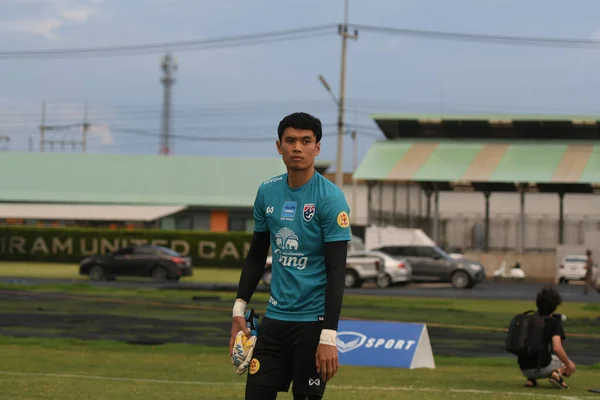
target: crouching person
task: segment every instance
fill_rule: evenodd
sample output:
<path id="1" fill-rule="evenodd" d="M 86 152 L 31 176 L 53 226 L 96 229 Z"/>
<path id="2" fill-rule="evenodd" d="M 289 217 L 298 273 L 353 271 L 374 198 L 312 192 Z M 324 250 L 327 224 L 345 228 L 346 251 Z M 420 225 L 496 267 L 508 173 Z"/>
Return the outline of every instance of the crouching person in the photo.
<path id="1" fill-rule="evenodd" d="M 554 288 L 544 288 L 538 294 L 536 300 L 538 315 L 545 318 L 545 328 L 542 334 L 542 344 L 539 354 L 527 356 L 522 355 L 518 357 L 518 363 L 522 373 L 527 378 L 526 387 L 533 387 L 537 386 L 537 380 L 542 379 L 548 379 L 551 384 L 561 389 L 567 389 L 568 387 L 563 377 L 569 377 L 575 372 L 576 366 L 569 358 L 562 344 L 566 338 L 562 323 L 563 317 L 555 312 L 558 307 L 562 302 L 560 294 Z"/>

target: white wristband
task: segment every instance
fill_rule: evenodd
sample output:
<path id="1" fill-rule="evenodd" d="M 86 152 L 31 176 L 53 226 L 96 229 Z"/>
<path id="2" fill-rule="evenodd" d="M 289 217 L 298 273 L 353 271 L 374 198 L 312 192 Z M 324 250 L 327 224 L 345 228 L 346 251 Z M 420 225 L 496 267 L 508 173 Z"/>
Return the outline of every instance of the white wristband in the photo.
<path id="1" fill-rule="evenodd" d="M 233 317 L 243 317 L 245 312 L 246 303 L 244 300 L 240 299 L 236 299 L 236 300 L 233 307 Z"/>
<path id="2" fill-rule="evenodd" d="M 336 340 L 337 332 L 334 330 L 326 329 L 322 329 L 320 337 L 320 344 L 324 344 L 334 346 L 336 346 Z"/>

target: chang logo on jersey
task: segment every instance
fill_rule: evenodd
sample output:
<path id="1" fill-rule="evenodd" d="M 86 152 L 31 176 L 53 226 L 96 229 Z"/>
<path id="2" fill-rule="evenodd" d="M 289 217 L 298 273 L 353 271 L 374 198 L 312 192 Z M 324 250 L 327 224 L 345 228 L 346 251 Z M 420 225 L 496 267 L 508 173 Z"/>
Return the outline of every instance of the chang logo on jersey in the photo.
<path id="1" fill-rule="evenodd" d="M 391 351 L 396 350 L 409 350 L 417 343 L 413 340 L 406 340 L 394 338 L 373 337 L 369 337 L 361 333 L 350 331 L 346 331 L 344 332 L 338 332 L 336 342 L 338 350 L 342 353 L 346 353 L 364 346 L 366 348 L 380 349 L 381 348 Z"/>
<path id="2" fill-rule="evenodd" d="M 277 248 L 273 252 L 273 258 L 279 262 L 283 267 L 296 267 L 299 269 L 303 269 L 306 267 L 308 259 L 303 253 L 298 251 L 299 247 L 299 241 L 298 237 L 294 231 L 286 227 L 279 230 L 275 236 L 275 244 Z"/>

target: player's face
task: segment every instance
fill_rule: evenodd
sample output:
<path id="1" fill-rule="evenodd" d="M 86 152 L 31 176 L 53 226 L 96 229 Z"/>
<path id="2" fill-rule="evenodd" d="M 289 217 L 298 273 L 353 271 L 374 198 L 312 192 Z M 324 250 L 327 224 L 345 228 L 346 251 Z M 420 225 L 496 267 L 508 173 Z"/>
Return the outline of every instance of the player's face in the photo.
<path id="1" fill-rule="evenodd" d="M 320 143 L 317 143 L 315 134 L 310 130 L 306 130 L 291 128 L 287 128 L 283 133 L 281 141 L 277 141 L 278 152 L 282 155 L 283 160 L 288 169 L 295 170 L 304 170 L 310 168 L 314 165 L 314 159 L 320 152 Z"/>

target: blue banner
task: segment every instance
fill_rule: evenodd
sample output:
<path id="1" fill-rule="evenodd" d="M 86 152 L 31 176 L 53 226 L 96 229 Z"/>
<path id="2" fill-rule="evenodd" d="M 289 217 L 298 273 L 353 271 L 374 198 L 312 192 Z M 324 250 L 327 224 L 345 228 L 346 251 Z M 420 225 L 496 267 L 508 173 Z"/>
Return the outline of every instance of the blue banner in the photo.
<path id="1" fill-rule="evenodd" d="M 358 321 L 340 320 L 337 336 L 337 344 L 339 361 L 341 365 L 369 366 L 407 368 L 435 368 L 432 351 L 425 324 L 417 324 L 393 322 Z"/>

